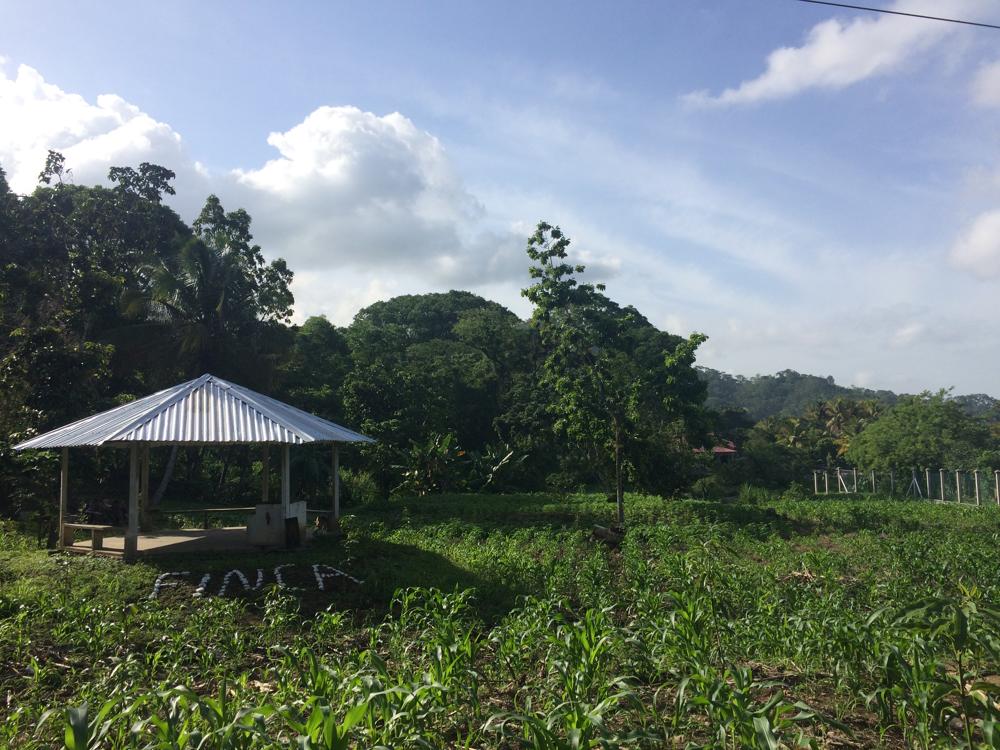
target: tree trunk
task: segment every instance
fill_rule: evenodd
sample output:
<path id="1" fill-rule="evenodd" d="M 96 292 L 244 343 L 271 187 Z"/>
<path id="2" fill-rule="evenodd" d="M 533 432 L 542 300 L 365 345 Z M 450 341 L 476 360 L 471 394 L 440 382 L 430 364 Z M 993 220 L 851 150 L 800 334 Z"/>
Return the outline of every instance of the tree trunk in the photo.
<path id="1" fill-rule="evenodd" d="M 154 508 L 158 507 L 164 495 L 173 473 L 175 465 L 178 449 L 178 445 L 173 445 L 160 482 L 150 501 L 150 508 Z"/>
<path id="2" fill-rule="evenodd" d="M 624 525 L 623 484 L 622 472 L 621 443 L 621 432 L 619 423 L 616 418 L 614 421 L 615 445 L 615 463 L 616 485 L 616 497 L 618 520 L 618 525 Z"/>
<path id="3" fill-rule="evenodd" d="M 231 449 L 226 449 L 224 453 L 223 463 L 218 481 L 216 487 L 216 495 L 220 494 L 223 486 L 224 486 L 230 463 L 232 453 Z"/>

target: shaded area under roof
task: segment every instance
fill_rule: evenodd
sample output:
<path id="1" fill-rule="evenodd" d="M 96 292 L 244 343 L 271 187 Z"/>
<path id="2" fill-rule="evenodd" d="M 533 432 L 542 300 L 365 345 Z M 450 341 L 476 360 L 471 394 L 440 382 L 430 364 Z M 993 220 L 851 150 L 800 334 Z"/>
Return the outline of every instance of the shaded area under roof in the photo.
<path id="1" fill-rule="evenodd" d="M 203 444 L 266 443 L 289 444 L 358 442 L 373 443 L 374 439 L 264 395 L 206 373 L 200 377 L 45 433 L 14 446 L 15 450 L 150 443 L 155 444 Z"/>

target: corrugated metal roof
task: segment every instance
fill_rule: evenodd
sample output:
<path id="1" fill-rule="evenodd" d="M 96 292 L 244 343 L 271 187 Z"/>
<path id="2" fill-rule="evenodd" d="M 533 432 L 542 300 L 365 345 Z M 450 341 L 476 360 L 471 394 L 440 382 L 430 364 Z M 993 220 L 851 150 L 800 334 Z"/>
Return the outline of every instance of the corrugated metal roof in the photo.
<path id="1" fill-rule="evenodd" d="M 89 446 L 124 443 L 281 443 L 298 444 L 318 442 L 375 442 L 373 439 L 246 388 L 207 374 L 198 378 L 54 430 L 14 446 L 15 450 Z"/>

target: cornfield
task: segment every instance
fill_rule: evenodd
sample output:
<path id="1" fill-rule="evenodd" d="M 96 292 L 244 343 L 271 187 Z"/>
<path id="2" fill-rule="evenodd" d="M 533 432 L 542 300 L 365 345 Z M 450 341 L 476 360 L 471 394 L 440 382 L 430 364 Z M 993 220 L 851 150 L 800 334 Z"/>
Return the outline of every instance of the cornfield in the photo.
<path id="1" fill-rule="evenodd" d="M 888 500 L 766 500 L 757 504 L 679 501 L 627 496 L 628 532 L 618 549 L 594 541 L 589 528 L 612 514 L 603 497 L 469 496 L 411 498 L 369 506 L 345 520 L 343 534 L 290 554 L 162 560 L 130 566 L 106 560 L 50 556 L 11 528 L 3 531 L 0 551 L 0 746 L 23 748 L 245 749 L 256 748 L 562 748 L 1000 747 L 1000 511 Z M 316 564 L 334 565 L 364 583 L 338 578 L 325 589 L 272 585 L 194 597 L 197 575 L 150 598 L 153 581 L 166 570 L 214 571 L 216 586 L 226 571 Z"/>

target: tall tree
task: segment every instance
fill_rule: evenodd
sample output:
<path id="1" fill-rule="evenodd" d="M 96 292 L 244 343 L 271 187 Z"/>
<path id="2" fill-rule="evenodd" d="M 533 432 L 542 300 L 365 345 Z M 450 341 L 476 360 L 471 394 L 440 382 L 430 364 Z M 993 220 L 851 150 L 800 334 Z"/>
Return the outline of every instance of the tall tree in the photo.
<path id="1" fill-rule="evenodd" d="M 621 308 L 604 294 L 604 285 L 580 283 L 575 275 L 585 271 L 585 267 L 567 262 L 570 241 L 558 228 L 541 221 L 527 245 L 527 253 L 533 264 L 529 271 L 535 282 L 522 292 L 535 306 L 532 322 L 538 330 L 544 354 L 538 386 L 552 394 L 548 408 L 555 418 L 555 429 L 587 452 L 595 465 L 609 464 L 613 476 L 619 524 L 624 522 L 624 479 L 629 469 L 634 470 L 639 446 L 649 438 L 664 455 L 670 450 L 669 424 L 682 426 L 675 439 L 695 427 L 706 390 L 693 367 L 696 350 L 706 337 L 696 333 L 686 340 L 657 331 L 634 307 Z"/>
<path id="2" fill-rule="evenodd" d="M 860 467 L 884 471 L 905 468 L 971 468 L 979 466 L 996 444 L 983 418 L 968 415 L 958 402 L 948 397 L 947 392 L 941 391 L 935 394 L 926 392 L 918 396 L 905 397 L 881 417 L 864 428 L 847 449 L 847 458 Z"/>

